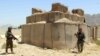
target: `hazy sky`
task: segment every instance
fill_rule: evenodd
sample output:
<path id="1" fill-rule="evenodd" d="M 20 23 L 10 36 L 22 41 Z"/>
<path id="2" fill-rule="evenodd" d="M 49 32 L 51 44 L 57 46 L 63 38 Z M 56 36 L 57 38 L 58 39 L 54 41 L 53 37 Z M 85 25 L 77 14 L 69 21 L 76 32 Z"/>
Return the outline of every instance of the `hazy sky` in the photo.
<path id="1" fill-rule="evenodd" d="M 69 10 L 72 10 L 74 8 L 81 8 L 86 12 L 84 13 L 93 14 L 100 13 L 100 0 L 0 0 L 0 25 L 4 25 L 9 24 L 16 25 L 25 24 L 26 20 L 26 16 L 32 15 L 31 14 L 31 10 L 33 7 L 42 9 L 48 11 L 52 10 L 51 9 L 51 4 L 57 2 L 59 2 L 67 6 L 68 6 Z"/>

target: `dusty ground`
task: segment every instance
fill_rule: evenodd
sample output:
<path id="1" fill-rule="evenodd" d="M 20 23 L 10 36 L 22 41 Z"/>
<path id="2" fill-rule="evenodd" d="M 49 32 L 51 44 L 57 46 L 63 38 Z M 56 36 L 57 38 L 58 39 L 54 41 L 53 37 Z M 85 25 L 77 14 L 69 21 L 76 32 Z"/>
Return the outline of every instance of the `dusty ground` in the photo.
<path id="1" fill-rule="evenodd" d="M 100 56 L 100 47 L 95 44 L 92 43 L 91 45 L 91 43 L 87 44 L 86 43 L 84 49 L 83 53 L 78 54 L 76 53 L 72 53 L 72 50 L 66 49 L 62 50 L 50 49 L 43 49 L 39 47 L 34 46 L 26 44 L 18 44 L 17 41 L 14 41 L 14 44 L 18 46 L 15 48 L 14 49 L 15 54 L 5 54 L 5 49 L 2 49 L 2 45 L 5 43 L 5 39 L 3 35 L 0 37 L 0 56 Z M 19 38 L 18 38 L 19 40 L 21 39 Z M 76 51 L 75 49 L 74 51 Z M 9 52 L 10 52 L 10 51 L 9 50 Z"/>
<path id="2" fill-rule="evenodd" d="M 26 44 L 17 44 L 17 41 L 14 41 L 14 44 L 18 46 L 15 48 L 14 49 L 15 54 L 3 54 L 5 53 L 5 49 L 2 49 L 2 45 L 5 43 L 5 39 L 4 38 L 0 38 L 0 56 L 100 56 L 100 47 L 94 44 L 85 45 L 83 53 L 78 54 L 76 53 L 72 53 L 71 50 L 66 49 L 64 50 L 58 50 L 54 49 L 56 50 L 52 49 L 54 50 L 50 49 L 43 49 L 39 47 L 34 46 Z M 10 51 L 9 50 L 9 52 L 10 52 Z"/>

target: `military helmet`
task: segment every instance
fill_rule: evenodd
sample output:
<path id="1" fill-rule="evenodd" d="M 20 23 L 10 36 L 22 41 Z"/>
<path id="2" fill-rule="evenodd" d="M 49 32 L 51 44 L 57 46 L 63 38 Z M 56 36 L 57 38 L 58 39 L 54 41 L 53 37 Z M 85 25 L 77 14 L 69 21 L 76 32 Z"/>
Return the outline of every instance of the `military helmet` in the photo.
<path id="1" fill-rule="evenodd" d="M 11 25 L 10 27 L 9 25 L 8 29 L 12 29 Z"/>

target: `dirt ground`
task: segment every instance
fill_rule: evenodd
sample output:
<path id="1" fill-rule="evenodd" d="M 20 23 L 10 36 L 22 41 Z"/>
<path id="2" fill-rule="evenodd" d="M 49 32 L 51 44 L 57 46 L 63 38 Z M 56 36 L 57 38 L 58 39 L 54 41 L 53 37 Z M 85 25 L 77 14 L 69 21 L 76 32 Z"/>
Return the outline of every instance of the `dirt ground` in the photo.
<path id="1" fill-rule="evenodd" d="M 85 45 L 83 53 L 72 53 L 72 51 L 73 49 L 66 49 L 62 50 L 52 49 L 46 49 L 45 47 L 45 49 L 31 45 L 25 44 L 18 44 L 17 41 L 14 41 L 14 44 L 18 46 L 15 48 L 14 49 L 14 54 L 10 54 L 10 50 L 9 49 L 9 54 L 5 54 L 5 49 L 2 48 L 2 46 L 5 42 L 5 38 L 0 38 L 0 56 L 100 56 L 100 47 L 95 44 L 90 44 L 92 43 L 86 44 Z M 74 48 L 74 51 L 78 51 L 76 50 Z"/>
<path id="2" fill-rule="evenodd" d="M 45 49 L 47 48 L 44 49 L 39 47 L 33 46 L 35 45 L 22 44 L 18 44 L 18 42 L 14 40 L 14 45 L 18 46 L 15 48 L 14 49 L 14 54 L 11 54 L 9 49 L 9 54 L 5 54 L 5 49 L 2 48 L 2 47 L 6 40 L 4 36 L 5 35 L 0 34 L 0 56 L 100 56 L 100 46 L 97 46 L 97 45 L 93 43 L 89 43 L 84 45 L 84 51 L 81 53 L 72 53 L 72 51 L 77 51 L 77 49 L 64 49 L 60 50 L 54 49 Z M 21 39 L 18 35 L 21 33 L 18 31 L 19 32 L 15 31 L 14 35 L 18 36 L 19 41 L 20 43 Z"/>

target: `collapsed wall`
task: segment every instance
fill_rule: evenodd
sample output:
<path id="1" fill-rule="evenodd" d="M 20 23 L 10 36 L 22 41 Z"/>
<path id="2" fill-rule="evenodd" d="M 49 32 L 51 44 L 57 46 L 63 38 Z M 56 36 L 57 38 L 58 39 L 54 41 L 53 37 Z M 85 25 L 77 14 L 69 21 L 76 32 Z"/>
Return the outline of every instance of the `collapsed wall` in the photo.
<path id="1" fill-rule="evenodd" d="M 87 26 L 84 21 L 85 19 L 83 15 L 78 15 L 78 13 L 74 14 L 75 13 L 71 14 L 67 13 L 68 12 L 68 8 L 63 5 L 59 4 L 60 3 L 56 3 L 52 5 L 52 10 L 49 12 L 44 12 L 44 14 L 41 10 L 33 9 L 32 11 L 32 15 L 27 17 L 26 20 L 26 25 L 25 23 L 22 27 L 22 42 L 29 43 L 27 44 L 32 44 L 38 46 L 50 48 L 57 48 L 59 49 L 68 47 L 69 48 L 74 48 L 76 44 L 77 39 L 74 34 L 77 32 L 79 25 L 80 25 L 85 33 L 86 37 L 86 40 L 88 43 L 89 39 L 88 34 L 88 30 Z"/>

